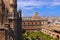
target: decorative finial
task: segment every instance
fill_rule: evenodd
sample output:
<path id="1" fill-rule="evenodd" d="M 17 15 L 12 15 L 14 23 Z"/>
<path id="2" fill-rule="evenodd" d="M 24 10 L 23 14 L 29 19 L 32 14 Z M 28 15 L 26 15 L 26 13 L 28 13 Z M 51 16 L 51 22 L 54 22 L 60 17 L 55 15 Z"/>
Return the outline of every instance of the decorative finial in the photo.
<path id="1" fill-rule="evenodd" d="M 18 12 L 21 13 L 22 11 L 23 10 L 19 9 Z"/>

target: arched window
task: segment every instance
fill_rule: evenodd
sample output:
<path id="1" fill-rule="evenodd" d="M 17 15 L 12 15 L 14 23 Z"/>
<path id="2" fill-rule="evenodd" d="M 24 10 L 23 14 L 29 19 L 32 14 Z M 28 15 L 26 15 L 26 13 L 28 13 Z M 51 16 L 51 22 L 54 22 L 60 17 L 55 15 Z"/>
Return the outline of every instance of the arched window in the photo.
<path id="1" fill-rule="evenodd" d="M 38 23 L 41 24 L 41 23 L 42 22 Z"/>
<path id="2" fill-rule="evenodd" d="M 23 23 L 24 25 L 26 24 L 24 23 Z"/>
<path id="3" fill-rule="evenodd" d="M 33 21 L 32 24 L 33 26 Z"/>
<path id="4" fill-rule="evenodd" d="M 59 39 L 59 35 L 57 35 L 58 40 Z"/>
<path id="5" fill-rule="evenodd" d="M 29 23 L 28 24 L 29 26 Z"/>
<path id="6" fill-rule="evenodd" d="M 37 21 L 35 24 L 37 25 Z"/>

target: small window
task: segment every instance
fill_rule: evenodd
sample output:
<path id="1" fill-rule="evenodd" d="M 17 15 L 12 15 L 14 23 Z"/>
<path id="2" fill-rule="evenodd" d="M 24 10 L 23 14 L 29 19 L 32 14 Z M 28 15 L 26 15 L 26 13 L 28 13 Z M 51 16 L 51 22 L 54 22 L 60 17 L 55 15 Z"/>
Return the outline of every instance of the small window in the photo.
<path id="1" fill-rule="evenodd" d="M 33 23 L 32 24 L 33 26 Z"/>
<path id="2" fill-rule="evenodd" d="M 47 23 L 50 24 L 50 22 Z"/>
<path id="3" fill-rule="evenodd" d="M 35 24 L 37 24 L 36 22 Z"/>
<path id="4" fill-rule="evenodd" d="M 24 25 L 26 24 L 24 23 L 23 23 Z"/>
<path id="5" fill-rule="evenodd" d="M 41 24 L 41 23 L 42 22 L 38 23 Z"/>
<path id="6" fill-rule="evenodd" d="M 51 34 L 50 32 L 49 34 Z"/>
<path id="7" fill-rule="evenodd" d="M 11 23 L 12 21 L 12 19 L 8 19 L 10 20 L 7 22 Z"/>
<path id="8" fill-rule="evenodd" d="M 28 24 L 29 26 L 29 23 Z"/>
<path id="9" fill-rule="evenodd" d="M 45 30 L 45 32 L 46 32 L 46 31 Z"/>
<path id="10" fill-rule="evenodd" d="M 52 34 L 53 36 L 55 35 L 53 34 Z"/>

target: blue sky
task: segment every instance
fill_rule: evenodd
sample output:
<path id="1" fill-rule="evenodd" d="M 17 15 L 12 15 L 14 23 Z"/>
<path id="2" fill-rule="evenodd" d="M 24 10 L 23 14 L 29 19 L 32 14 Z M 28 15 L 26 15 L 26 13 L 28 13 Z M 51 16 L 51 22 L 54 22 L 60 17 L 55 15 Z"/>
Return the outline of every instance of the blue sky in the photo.
<path id="1" fill-rule="evenodd" d="M 17 5 L 18 10 L 21 9 L 22 9 L 22 16 L 33 16 L 34 12 L 38 12 L 39 16 L 60 16 L 60 0 L 17 0 L 18 7 Z"/>

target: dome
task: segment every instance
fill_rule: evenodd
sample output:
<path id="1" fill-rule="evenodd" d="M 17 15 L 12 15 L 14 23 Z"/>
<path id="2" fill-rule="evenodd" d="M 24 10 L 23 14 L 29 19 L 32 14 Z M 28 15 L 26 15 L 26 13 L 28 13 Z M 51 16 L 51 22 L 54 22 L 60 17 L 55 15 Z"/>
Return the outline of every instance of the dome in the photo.
<path id="1" fill-rule="evenodd" d="M 35 12 L 32 18 L 35 19 L 40 19 L 39 15 L 38 17 L 38 12 Z"/>

